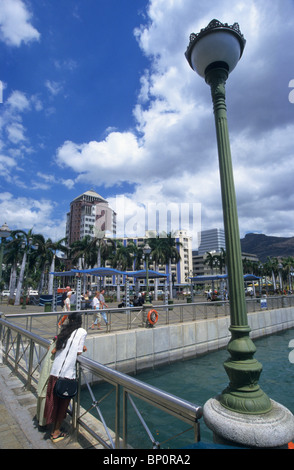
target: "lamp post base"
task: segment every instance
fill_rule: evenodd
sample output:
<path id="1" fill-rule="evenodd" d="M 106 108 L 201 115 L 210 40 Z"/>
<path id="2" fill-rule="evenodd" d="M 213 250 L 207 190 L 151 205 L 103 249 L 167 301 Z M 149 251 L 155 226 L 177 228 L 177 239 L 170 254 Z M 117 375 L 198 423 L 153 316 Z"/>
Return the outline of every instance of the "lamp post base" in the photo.
<path id="1" fill-rule="evenodd" d="M 287 448 L 288 443 L 294 439 L 294 417 L 292 413 L 282 405 L 272 400 L 271 401 L 271 409 L 268 413 L 256 415 L 252 415 L 239 413 L 229 410 L 223 407 L 218 396 L 207 401 L 204 406 L 203 413 L 204 420 L 207 426 L 213 431 L 214 441 L 219 444 L 238 446 L 249 448 Z"/>

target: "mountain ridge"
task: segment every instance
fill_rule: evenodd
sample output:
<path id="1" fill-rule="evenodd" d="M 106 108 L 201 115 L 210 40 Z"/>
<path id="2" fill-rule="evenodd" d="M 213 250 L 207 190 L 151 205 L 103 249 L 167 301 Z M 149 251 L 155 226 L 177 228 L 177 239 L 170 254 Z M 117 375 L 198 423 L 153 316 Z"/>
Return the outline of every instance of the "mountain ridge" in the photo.
<path id="1" fill-rule="evenodd" d="M 263 234 L 247 233 L 244 238 L 240 240 L 241 244 L 241 249 L 243 253 L 247 253 L 254 254 L 258 257 L 260 261 L 265 262 L 267 259 L 267 257 L 283 257 L 294 256 L 294 237 L 284 237 L 270 236 Z"/>

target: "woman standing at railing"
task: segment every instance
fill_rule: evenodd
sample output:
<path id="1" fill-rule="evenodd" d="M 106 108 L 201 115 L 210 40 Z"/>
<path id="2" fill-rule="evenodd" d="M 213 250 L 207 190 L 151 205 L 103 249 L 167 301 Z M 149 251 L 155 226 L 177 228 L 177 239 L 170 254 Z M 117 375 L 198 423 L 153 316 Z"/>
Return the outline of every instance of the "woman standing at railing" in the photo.
<path id="1" fill-rule="evenodd" d="M 68 406 L 71 398 L 59 398 L 56 394 L 54 390 L 57 381 L 59 377 L 64 377 L 70 379 L 76 379 L 76 361 L 78 355 L 87 350 L 84 343 L 87 333 L 82 327 L 82 318 L 79 313 L 75 312 L 68 315 L 68 322 L 63 326 L 61 331 L 57 337 L 55 349 L 52 352 L 55 356 L 50 375 L 47 390 L 46 401 L 44 415 L 47 424 L 53 424 L 51 435 L 51 440 L 56 443 L 67 436 L 61 430 L 61 422 L 65 419 Z"/>

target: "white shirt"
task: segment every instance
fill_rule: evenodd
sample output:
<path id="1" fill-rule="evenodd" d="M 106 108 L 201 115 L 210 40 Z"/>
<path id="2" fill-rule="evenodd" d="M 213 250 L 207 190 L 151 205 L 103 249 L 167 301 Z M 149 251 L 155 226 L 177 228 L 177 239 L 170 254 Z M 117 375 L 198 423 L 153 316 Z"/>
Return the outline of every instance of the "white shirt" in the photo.
<path id="1" fill-rule="evenodd" d="M 71 306 L 70 302 L 70 298 L 68 297 L 67 297 L 64 303 L 65 309 L 65 311 L 70 311 L 71 309 L 70 304 Z"/>
<path id="2" fill-rule="evenodd" d="M 93 308 L 94 309 L 100 309 L 100 302 L 98 298 L 96 297 L 94 297 L 92 302 Z"/>
<path id="3" fill-rule="evenodd" d="M 82 328 L 77 328 L 79 329 L 73 331 L 71 335 L 67 341 L 65 348 L 57 351 L 55 357 L 50 374 L 57 377 L 65 377 L 71 379 L 76 379 L 76 367 L 77 354 L 83 352 L 83 348 L 85 339 L 88 332 Z"/>

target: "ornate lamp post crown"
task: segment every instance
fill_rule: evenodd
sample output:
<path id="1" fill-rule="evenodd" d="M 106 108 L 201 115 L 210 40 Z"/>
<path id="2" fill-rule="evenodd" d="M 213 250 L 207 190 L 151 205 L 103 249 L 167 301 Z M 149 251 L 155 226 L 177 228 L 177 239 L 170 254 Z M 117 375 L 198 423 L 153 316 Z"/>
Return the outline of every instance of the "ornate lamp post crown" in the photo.
<path id="1" fill-rule="evenodd" d="M 234 69 L 242 55 L 246 42 L 240 30 L 238 22 L 230 26 L 226 23 L 222 23 L 215 19 L 210 22 L 208 26 L 204 28 L 197 34 L 193 33 L 190 36 L 190 42 L 187 48 L 185 55 L 190 65 L 200 76 L 205 77 L 208 67 L 213 67 L 220 65 L 225 68 L 230 72 Z"/>

